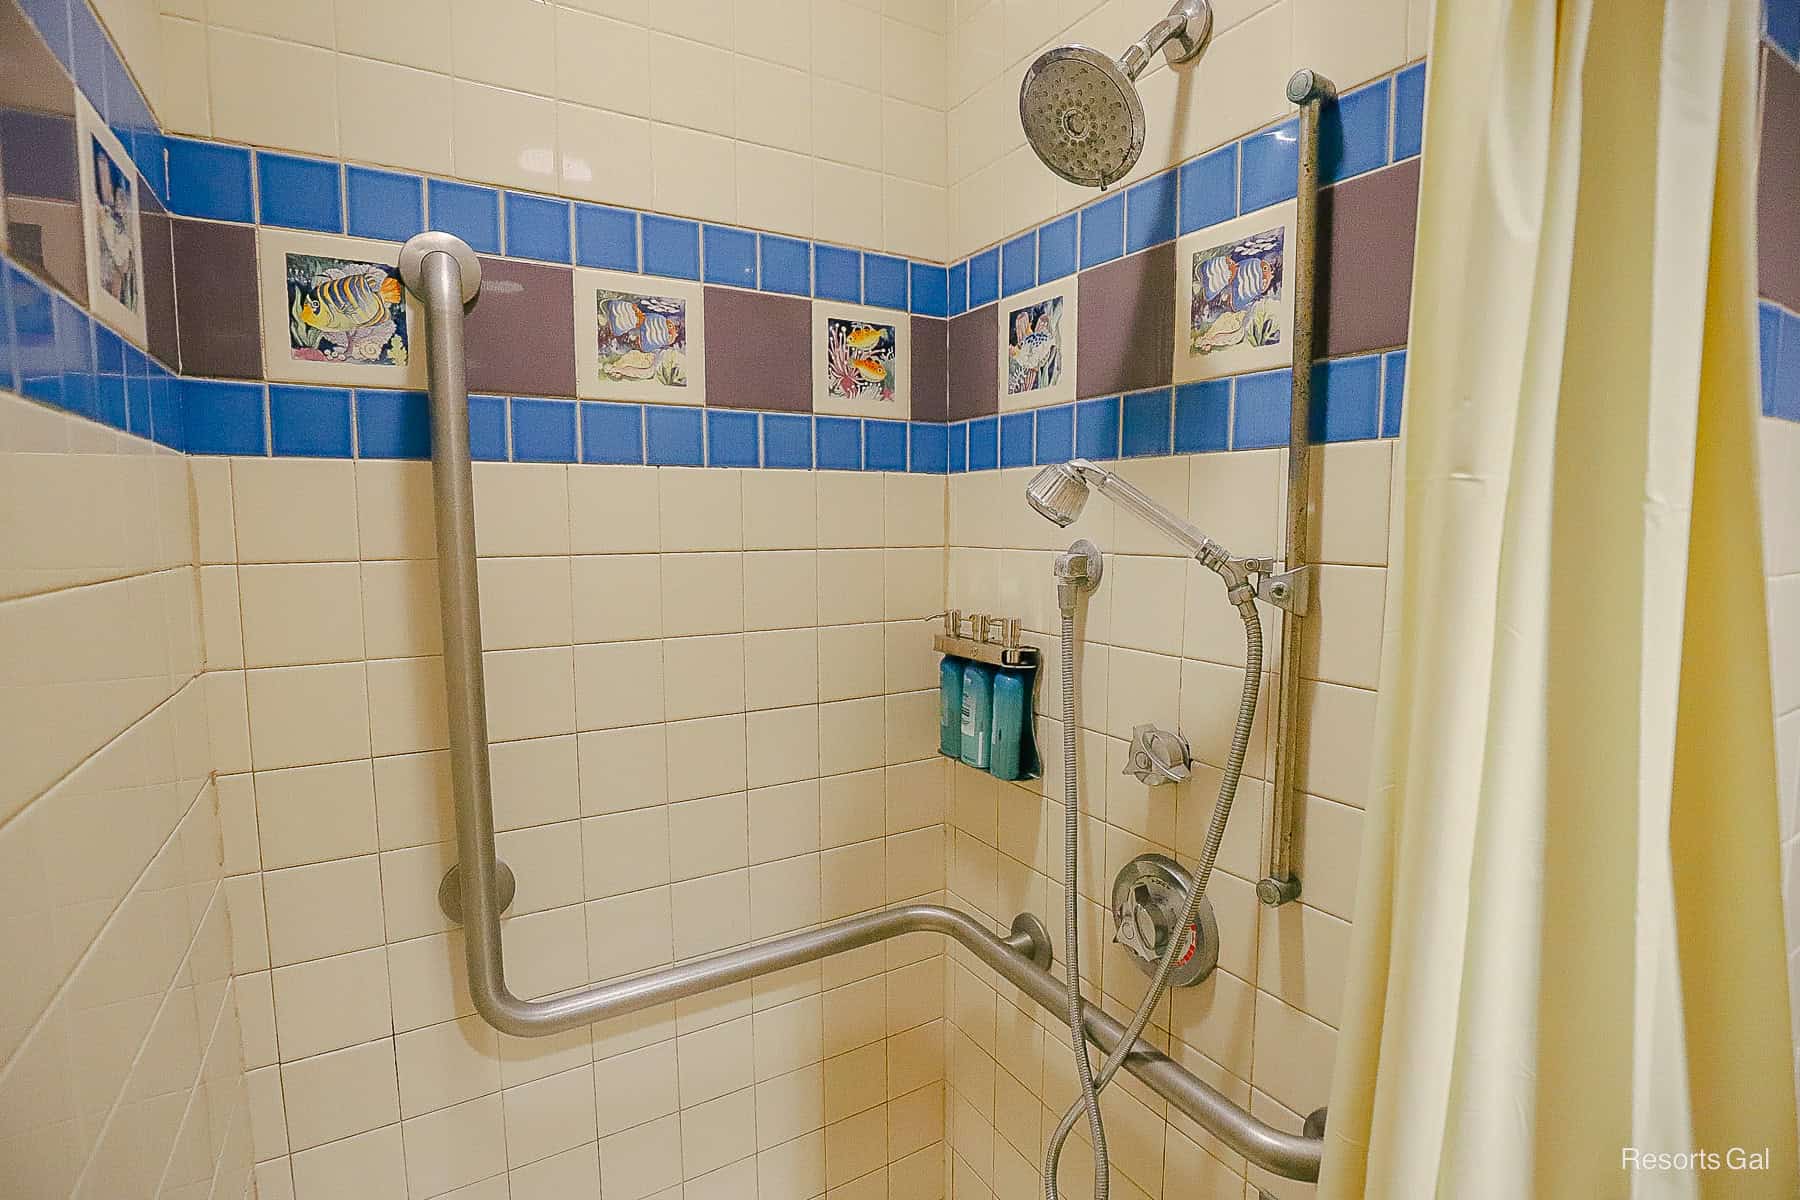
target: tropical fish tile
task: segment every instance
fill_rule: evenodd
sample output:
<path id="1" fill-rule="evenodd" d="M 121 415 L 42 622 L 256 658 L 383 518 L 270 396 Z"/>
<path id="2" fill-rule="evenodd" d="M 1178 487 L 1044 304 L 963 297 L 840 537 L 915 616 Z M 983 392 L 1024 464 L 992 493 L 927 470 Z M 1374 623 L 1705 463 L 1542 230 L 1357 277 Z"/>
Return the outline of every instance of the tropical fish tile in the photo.
<path id="1" fill-rule="evenodd" d="M 77 111 L 78 172 L 89 303 L 96 314 L 140 345 L 146 342 L 146 315 L 143 293 L 143 248 L 137 170 L 126 149 L 84 96 L 79 99 Z M 25 225 L 15 225 L 14 238 L 22 238 Z"/>
<path id="2" fill-rule="evenodd" d="M 890 404 L 894 402 L 898 366 L 896 360 L 896 326 L 885 324 L 827 318 L 827 378 L 829 395 L 842 400 Z"/>
<path id="3" fill-rule="evenodd" d="M 1184 236 L 1176 246 L 1174 379 L 1178 383 L 1291 365 L 1294 307 L 1291 265 L 1297 251 L 1293 205 L 1290 201 Z"/>
<path id="4" fill-rule="evenodd" d="M 1062 378 L 1064 367 L 1062 352 L 1063 338 L 1062 326 L 1064 299 L 1058 296 L 1015 310 L 1010 314 L 1007 328 L 1008 356 L 1007 393 L 1014 396 L 1054 387 Z"/>
<path id="5" fill-rule="evenodd" d="M 681 298 L 597 289 L 595 295 L 599 376 L 605 381 L 650 383 L 669 388 L 687 387 L 687 303 Z"/>
<path id="6" fill-rule="evenodd" d="M 705 399 L 704 287 L 680 281 L 614 271 L 578 269 L 573 272 L 573 310 L 577 393 L 584 398 L 699 406 Z"/>
<path id="7" fill-rule="evenodd" d="M 813 407 L 816 412 L 908 420 L 911 415 L 911 325 L 905 318 L 897 319 L 890 310 L 858 305 L 818 301 L 813 304 Z"/>
<path id="8" fill-rule="evenodd" d="M 1189 305 L 1189 346 L 1191 354 L 1204 355 L 1242 345 L 1257 347 L 1278 344 L 1285 336 L 1278 308 L 1285 282 L 1285 230 L 1277 227 L 1228 244 L 1208 248 L 1191 255 L 1191 283 Z"/>
<path id="9" fill-rule="evenodd" d="M 397 267 L 400 246 L 368 239 L 264 228 L 259 233 L 258 256 L 262 317 L 264 373 L 270 379 L 323 385 L 416 388 L 426 383 L 424 340 L 427 334 L 417 300 L 407 292 Z"/>
<path id="10" fill-rule="evenodd" d="M 290 355 L 297 361 L 405 367 L 411 355 L 404 286 L 395 267 L 380 263 L 308 254 L 285 255 L 288 302 L 288 334 Z"/>
<path id="11" fill-rule="evenodd" d="M 138 312 L 140 301 L 140 258 L 137 244 L 134 193 L 135 170 L 120 163 L 98 137 L 89 137 L 94 169 L 93 194 L 98 222 L 98 280 L 100 289 L 129 311 Z"/>

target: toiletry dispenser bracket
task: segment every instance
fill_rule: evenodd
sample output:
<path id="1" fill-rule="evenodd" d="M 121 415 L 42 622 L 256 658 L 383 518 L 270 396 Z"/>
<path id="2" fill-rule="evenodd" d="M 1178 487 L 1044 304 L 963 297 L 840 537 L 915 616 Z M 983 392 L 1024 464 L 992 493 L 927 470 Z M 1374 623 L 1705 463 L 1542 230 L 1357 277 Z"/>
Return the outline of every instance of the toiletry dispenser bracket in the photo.
<path id="1" fill-rule="evenodd" d="M 983 613 L 965 615 L 954 609 L 943 614 L 944 628 L 934 638 L 934 648 L 938 653 L 999 667 L 1015 669 L 1037 667 L 1041 661 L 1038 647 L 1022 644 L 1022 621 L 1018 618 L 999 617 Z"/>

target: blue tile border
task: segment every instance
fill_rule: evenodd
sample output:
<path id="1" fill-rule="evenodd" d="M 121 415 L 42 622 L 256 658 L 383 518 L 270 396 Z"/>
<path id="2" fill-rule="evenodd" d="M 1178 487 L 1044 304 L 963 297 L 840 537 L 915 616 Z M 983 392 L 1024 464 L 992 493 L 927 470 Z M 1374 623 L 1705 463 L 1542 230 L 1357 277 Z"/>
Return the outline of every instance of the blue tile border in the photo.
<path id="1" fill-rule="evenodd" d="M 862 283 L 862 252 L 815 242 L 813 249 L 814 293 L 817 298 L 850 303 L 861 303 L 863 298 Z"/>
<path id="2" fill-rule="evenodd" d="M 510 400 L 511 458 L 514 462 L 573 463 L 578 461 L 578 409 L 575 401 L 535 399 L 516 397 Z"/>
<path id="3" fill-rule="evenodd" d="M 375 391 L 358 389 L 354 394 L 358 458 L 368 459 L 425 459 L 430 457 L 431 445 L 428 401 L 425 393 L 413 391 Z"/>
<path id="4" fill-rule="evenodd" d="M 866 252 L 864 256 L 864 290 L 865 304 L 904 311 L 909 310 L 909 269 L 907 261 L 893 256 Z"/>
<path id="5" fill-rule="evenodd" d="M 644 412 L 642 406 L 601 402 L 582 402 L 580 406 L 581 458 L 583 463 L 640 464 L 645 462 Z"/>
<path id="6" fill-rule="evenodd" d="M 916 423 L 910 427 L 910 455 L 908 469 L 911 473 L 944 474 L 949 471 L 950 427 L 942 424 Z"/>
<path id="7" fill-rule="evenodd" d="M 1125 242 L 1125 194 L 1116 194 L 1088 205 L 1080 210 L 1080 265 L 1083 270 L 1123 257 Z"/>
<path id="8" fill-rule="evenodd" d="M 347 205 L 347 230 L 351 235 L 396 241 L 403 241 L 424 230 L 424 184 L 420 177 L 392 171 L 351 165 L 345 167 L 345 185 Z"/>
<path id="9" fill-rule="evenodd" d="M 705 462 L 704 410 L 697 407 L 681 407 L 662 405 L 647 405 L 644 412 L 645 424 L 645 462 L 654 465 L 679 466 L 703 466 Z"/>
<path id="10" fill-rule="evenodd" d="M 763 466 L 767 468 L 797 469 L 810 470 L 814 465 L 813 418 L 809 415 L 765 413 L 761 415 L 763 446 Z"/>
<path id="11" fill-rule="evenodd" d="M 1176 388 L 1175 401 L 1173 449 L 1176 454 L 1204 453 L 1228 450 L 1230 437 L 1232 382 L 1229 378 L 1182 385 Z"/>
<path id="12" fill-rule="evenodd" d="M 753 289 L 757 287 L 758 258 L 758 242 L 756 234 L 739 229 L 708 224 L 703 227 L 704 263 L 704 282 Z"/>
<path id="13" fill-rule="evenodd" d="M 1072 403 L 1037 409 L 1034 448 L 1035 464 L 1042 465 L 1065 462 L 1075 457 L 1076 409 Z"/>
<path id="14" fill-rule="evenodd" d="M 968 289 L 968 307 L 972 312 L 998 300 L 1000 292 L 999 251 L 996 247 L 970 258 L 967 265 Z"/>
<path id="15" fill-rule="evenodd" d="M 761 291 L 805 297 L 812 295 L 812 247 L 808 241 L 764 233 L 759 238 Z"/>
<path id="16" fill-rule="evenodd" d="M 350 389 L 279 385 L 270 385 L 268 390 L 271 451 L 275 456 L 350 458 L 354 451 Z"/>
<path id="17" fill-rule="evenodd" d="M 863 470 L 863 421 L 853 418 L 820 416 L 813 419 L 815 434 L 815 462 L 818 470 Z"/>
<path id="18" fill-rule="evenodd" d="M 1124 396 L 1122 406 L 1121 456 L 1126 457 L 1168 456 L 1171 452 L 1173 427 L 1173 391 L 1166 388 Z"/>
<path id="19" fill-rule="evenodd" d="M 1077 402 L 1076 409 L 1075 453 L 1077 457 L 1098 461 L 1114 460 L 1120 456 L 1121 409 L 1119 398 L 1114 397 Z"/>
<path id="20" fill-rule="evenodd" d="M 1038 283 L 1045 284 L 1076 274 L 1079 269 L 1079 219 L 1077 214 L 1070 213 L 1041 227 L 1038 234 Z"/>
<path id="21" fill-rule="evenodd" d="M 636 273 L 639 267 L 639 253 L 638 214 L 634 211 L 589 204 L 576 204 L 574 214 L 576 265 Z"/>
<path id="22" fill-rule="evenodd" d="M 1001 249 L 1001 269 L 1000 292 L 1002 298 L 1009 297 L 1031 289 L 1038 284 L 1037 265 L 1038 242 L 1037 233 L 1033 230 L 1007 241 Z"/>
<path id="23" fill-rule="evenodd" d="M 433 178 L 427 181 L 428 218 L 432 229 L 453 233 L 460 237 L 479 253 L 497 254 L 501 252 L 500 221 L 500 194 L 498 189 Z"/>
<path id="24" fill-rule="evenodd" d="M 182 381 L 181 387 L 186 424 L 185 447 L 190 453 L 204 455 L 266 455 L 268 451 L 264 385 L 192 379 Z"/>
<path id="25" fill-rule="evenodd" d="M 254 221 L 254 212 L 251 153 L 241 147 L 189 138 L 169 138 L 166 143 L 169 174 L 169 208 L 175 215 L 248 223 Z"/>
<path id="26" fill-rule="evenodd" d="M 718 467 L 757 467 L 761 465 L 759 415 L 752 411 L 711 409 L 706 412 L 706 441 L 707 465 Z"/>
<path id="27" fill-rule="evenodd" d="M 1173 240 L 1176 236 L 1178 201 L 1178 173 L 1172 170 L 1163 172 L 1130 188 L 1127 193 L 1126 253 L 1136 253 Z"/>
<path id="28" fill-rule="evenodd" d="M 469 400 L 470 448 L 471 458 L 475 461 L 501 462 L 510 460 L 508 400 L 501 396 L 472 395 Z"/>
<path id="29" fill-rule="evenodd" d="M 345 224 L 344 217 L 342 167 L 336 160 L 319 160 L 258 150 L 255 156 L 260 224 L 331 233 L 343 233 Z"/>
<path id="30" fill-rule="evenodd" d="M 567 201 L 508 191 L 504 194 L 506 255 L 566 264 L 571 262 L 571 204 Z"/>
<path id="31" fill-rule="evenodd" d="M 872 471 L 906 471 L 908 466 L 907 422 L 870 419 L 864 421 L 864 469 Z"/>

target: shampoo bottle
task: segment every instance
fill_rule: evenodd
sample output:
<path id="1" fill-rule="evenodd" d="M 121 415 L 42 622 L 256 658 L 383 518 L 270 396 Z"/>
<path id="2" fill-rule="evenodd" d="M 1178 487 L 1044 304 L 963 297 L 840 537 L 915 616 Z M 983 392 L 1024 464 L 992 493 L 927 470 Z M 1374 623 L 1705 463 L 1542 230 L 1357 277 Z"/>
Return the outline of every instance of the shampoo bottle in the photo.
<path id="1" fill-rule="evenodd" d="M 962 699 L 965 662 L 946 655 L 940 662 L 940 752 L 948 757 L 960 759 L 962 754 Z"/>
<path id="2" fill-rule="evenodd" d="M 1030 680 L 1027 672 L 999 668 L 994 674 L 992 708 L 989 771 L 996 778 L 1009 781 L 1020 780 L 1026 768 L 1025 733 L 1030 721 Z"/>
<path id="3" fill-rule="evenodd" d="M 986 664 L 970 661 L 964 667 L 962 683 L 960 737 L 960 759 L 967 765 L 985 770 L 989 766 L 994 669 Z"/>

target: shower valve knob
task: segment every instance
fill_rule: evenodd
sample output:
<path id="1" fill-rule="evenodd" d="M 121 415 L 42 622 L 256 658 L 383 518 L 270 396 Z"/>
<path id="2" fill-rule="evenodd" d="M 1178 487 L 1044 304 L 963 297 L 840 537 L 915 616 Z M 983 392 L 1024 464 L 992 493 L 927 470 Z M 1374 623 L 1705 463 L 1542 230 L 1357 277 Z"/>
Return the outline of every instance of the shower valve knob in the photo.
<path id="1" fill-rule="evenodd" d="M 1121 773 L 1134 776 L 1142 783 L 1151 787 L 1184 782 L 1190 775 L 1190 753 L 1187 741 L 1177 733 L 1161 730 L 1152 724 L 1135 726 L 1126 764 Z"/>

